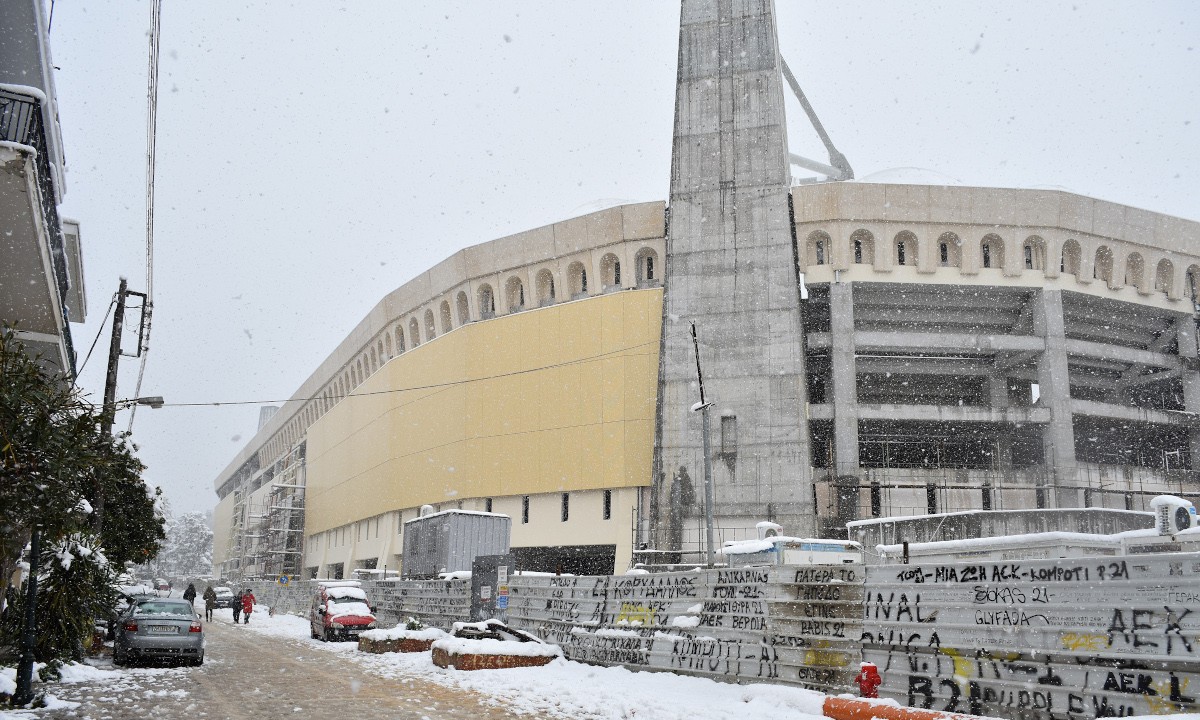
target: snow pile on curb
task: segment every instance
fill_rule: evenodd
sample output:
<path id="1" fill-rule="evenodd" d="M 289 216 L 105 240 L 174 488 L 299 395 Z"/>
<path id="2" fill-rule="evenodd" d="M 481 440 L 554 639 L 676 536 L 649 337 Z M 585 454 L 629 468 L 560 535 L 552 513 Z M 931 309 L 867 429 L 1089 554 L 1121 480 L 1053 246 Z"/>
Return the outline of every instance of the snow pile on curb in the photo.
<path id="1" fill-rule="evenodd" d="M 429 641 L 437 641 L 449 636 L 446 632 L 437 628 L 425 628 L 418 630 L 409 630 L 402 625 L 393 628 L 368 630 L 361 633 L 359 637 L 373 641 L 409 640 Z"/>

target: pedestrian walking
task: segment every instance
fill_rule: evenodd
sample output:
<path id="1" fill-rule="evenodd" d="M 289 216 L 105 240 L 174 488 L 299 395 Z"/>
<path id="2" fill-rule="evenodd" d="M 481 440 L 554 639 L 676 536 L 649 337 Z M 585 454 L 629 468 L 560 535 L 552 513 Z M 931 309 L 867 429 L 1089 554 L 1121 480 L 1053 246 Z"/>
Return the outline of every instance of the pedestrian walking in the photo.
<path id="1" fill-rule="evenodd" d="M 239 591 L 234 597 L 232 606 L 233 620 L 235 625 L 239 623 L 240 617 L 242 610 L 242 592 Z"/>
<path id="2" fill-rule="evenodd" d="M 242 594 L 242 611 L 244 618 L 244 624 L 248 624 L 251 615 L 253 611 L 253 606 L 255 601 L 255 597 L 252 592 L 248 587 Z"/>
<path id="3" fill-rule="evenodd" d="M 214 606 L 215 608 L 216 595 L 215 591 L 211 585 L 208 585 L 202 596 L 205 602 L 205 617 L 206 621 L 211 621 L 213 616 Z"/>
<path id="4" fill-rule="evenodd" d="M 194 602 L 197 595 L 195 585 L 190 582 L 183 594 L 183 598 L 190 604 L 194 606 Z"/>

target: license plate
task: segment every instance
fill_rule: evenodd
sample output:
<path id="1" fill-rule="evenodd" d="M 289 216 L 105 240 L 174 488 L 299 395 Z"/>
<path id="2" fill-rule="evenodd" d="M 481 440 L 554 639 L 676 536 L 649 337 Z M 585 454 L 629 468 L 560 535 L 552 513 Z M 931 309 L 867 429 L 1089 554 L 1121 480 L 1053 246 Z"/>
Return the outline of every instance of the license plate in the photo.
<path id="1" fill-rule="evenodd" d="M 153 634 L 177 634 L 178 628 L 172 625 L 150 625 L 148 628 L 148 633 Z"/>

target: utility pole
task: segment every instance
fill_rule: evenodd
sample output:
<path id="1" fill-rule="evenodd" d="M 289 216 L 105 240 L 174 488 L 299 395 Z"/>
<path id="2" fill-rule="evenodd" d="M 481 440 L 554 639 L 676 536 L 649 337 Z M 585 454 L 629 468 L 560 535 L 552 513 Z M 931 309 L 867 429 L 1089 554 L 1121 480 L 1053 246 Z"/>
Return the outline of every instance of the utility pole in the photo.
<path id="1" fill-rule="evenodd" d="M 711 462 L 709 410 L 712 404 L 706 402 L 700 360 L 696 327 L 694 321 L 691 325 L 691 331 L 696 360 L 696 367 L 700 396 L 700 402 L 691 409 L 702 413 L 703 457 L 705 492 L 705 510 L 707 557 L 707 564 L 710 568 L 714 566 L 715 560 L 713 518 L 713 484 Z"/>
<path id="2" fill-rule="evenodd" d="M 111 435 L 116 413 L 115 400 L 118 364 L 121 351 L 121 338 L 123 330 L 127 289 L 127 279 L 121 276 L 117 295 L 112 327 L 101 421 L 101 432 L 106 435 Z M 93 515 L 93 530 L 98 536 L 103 526 L 104 504 L 104 495 L 101 488 L 97 487 Z"/>

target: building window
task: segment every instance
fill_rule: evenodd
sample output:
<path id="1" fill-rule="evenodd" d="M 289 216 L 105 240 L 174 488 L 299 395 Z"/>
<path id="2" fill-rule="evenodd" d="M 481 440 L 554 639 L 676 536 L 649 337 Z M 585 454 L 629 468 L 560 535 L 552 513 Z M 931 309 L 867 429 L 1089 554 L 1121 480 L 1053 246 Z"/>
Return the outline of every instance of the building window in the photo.
<path id="1" fill-rule="evenodd" d="M 569 493 L 562 493 L 561 498 L 561 522 L 567 522 L 569 517 Z"/>
<path id="2" fill-rule="evenodd" d="M 612 490 L 603 490 L 603 519 L 607 520 L 611 519 L 612 511 Z"/>
<path id="3" fill-rule="evenodd" d="M 939 261 L 941 266 L 948 266 L 949 262 L 949 250 L 948 245 L 945 241 L 939 244 Z"/>
<path id="4" fill-rule="evenodd" d="M 493 498 L 485 498 L 485 512 L 489 513 L 493 512 Z"/>
<path id="5" fill-rule="evenodd" d="M 904 242 L 899 242 L 896 247 L 897 253 L 897 264 L 902 266 L 906 264 L 906 250 Z"/>
<path id="6" fill-rule="evenodd" d="M 992 268 L 991 248 L 990 245 L 985 244 L 982 248 L 982 263 L 984 268 Z"/>
<path id="7" fill-rule="evenodd" d="M 1031 245 L 1027 244 L 1023 247 L 1024 253 L 1024 261 L 1026 269 L 1034 269 L 1033 253 L 1033 249 Z"/>
<path id="8" fill-rule="evenodd" d="M 655 272 L 654 265 L 654 260 L 653 256 L 646 256 L 646 278 L 648 281 L 652 281 L 655 279 L 654 272 Z"/>
<path id="9" fill-rule="evenodd" d="M 614 263 L 613 269 L 614 285 L 621 285 L 621 266 L 619 260 Z"/>
<path id="10" fill-rule="evenodd" d="M 815 244 L 815 254 L 816 264 L 821 265 L 825 264 L 825 245 L 823 240 L 818 240 Z"/>
<path id="11" fill-rule="evenodd" d="M 529 524 L 530 510 L 530 500 L 529 496 L 522 496 L 522 524 Z"/>
<path id="12" fill-rule="evenodd" d="M 853 242 L 854 248 L 854 264 L 862 264 L 863 260 L 863 248 L 861 239 L 855 238 Z"/>
<path id="13" fill-rule="evenodd" d="M 736 455 L 737 451 L 737 420 L 736 416 L 730 415 L 721 416 L 720 432 L 721 453 L 726 456 Z"/>

